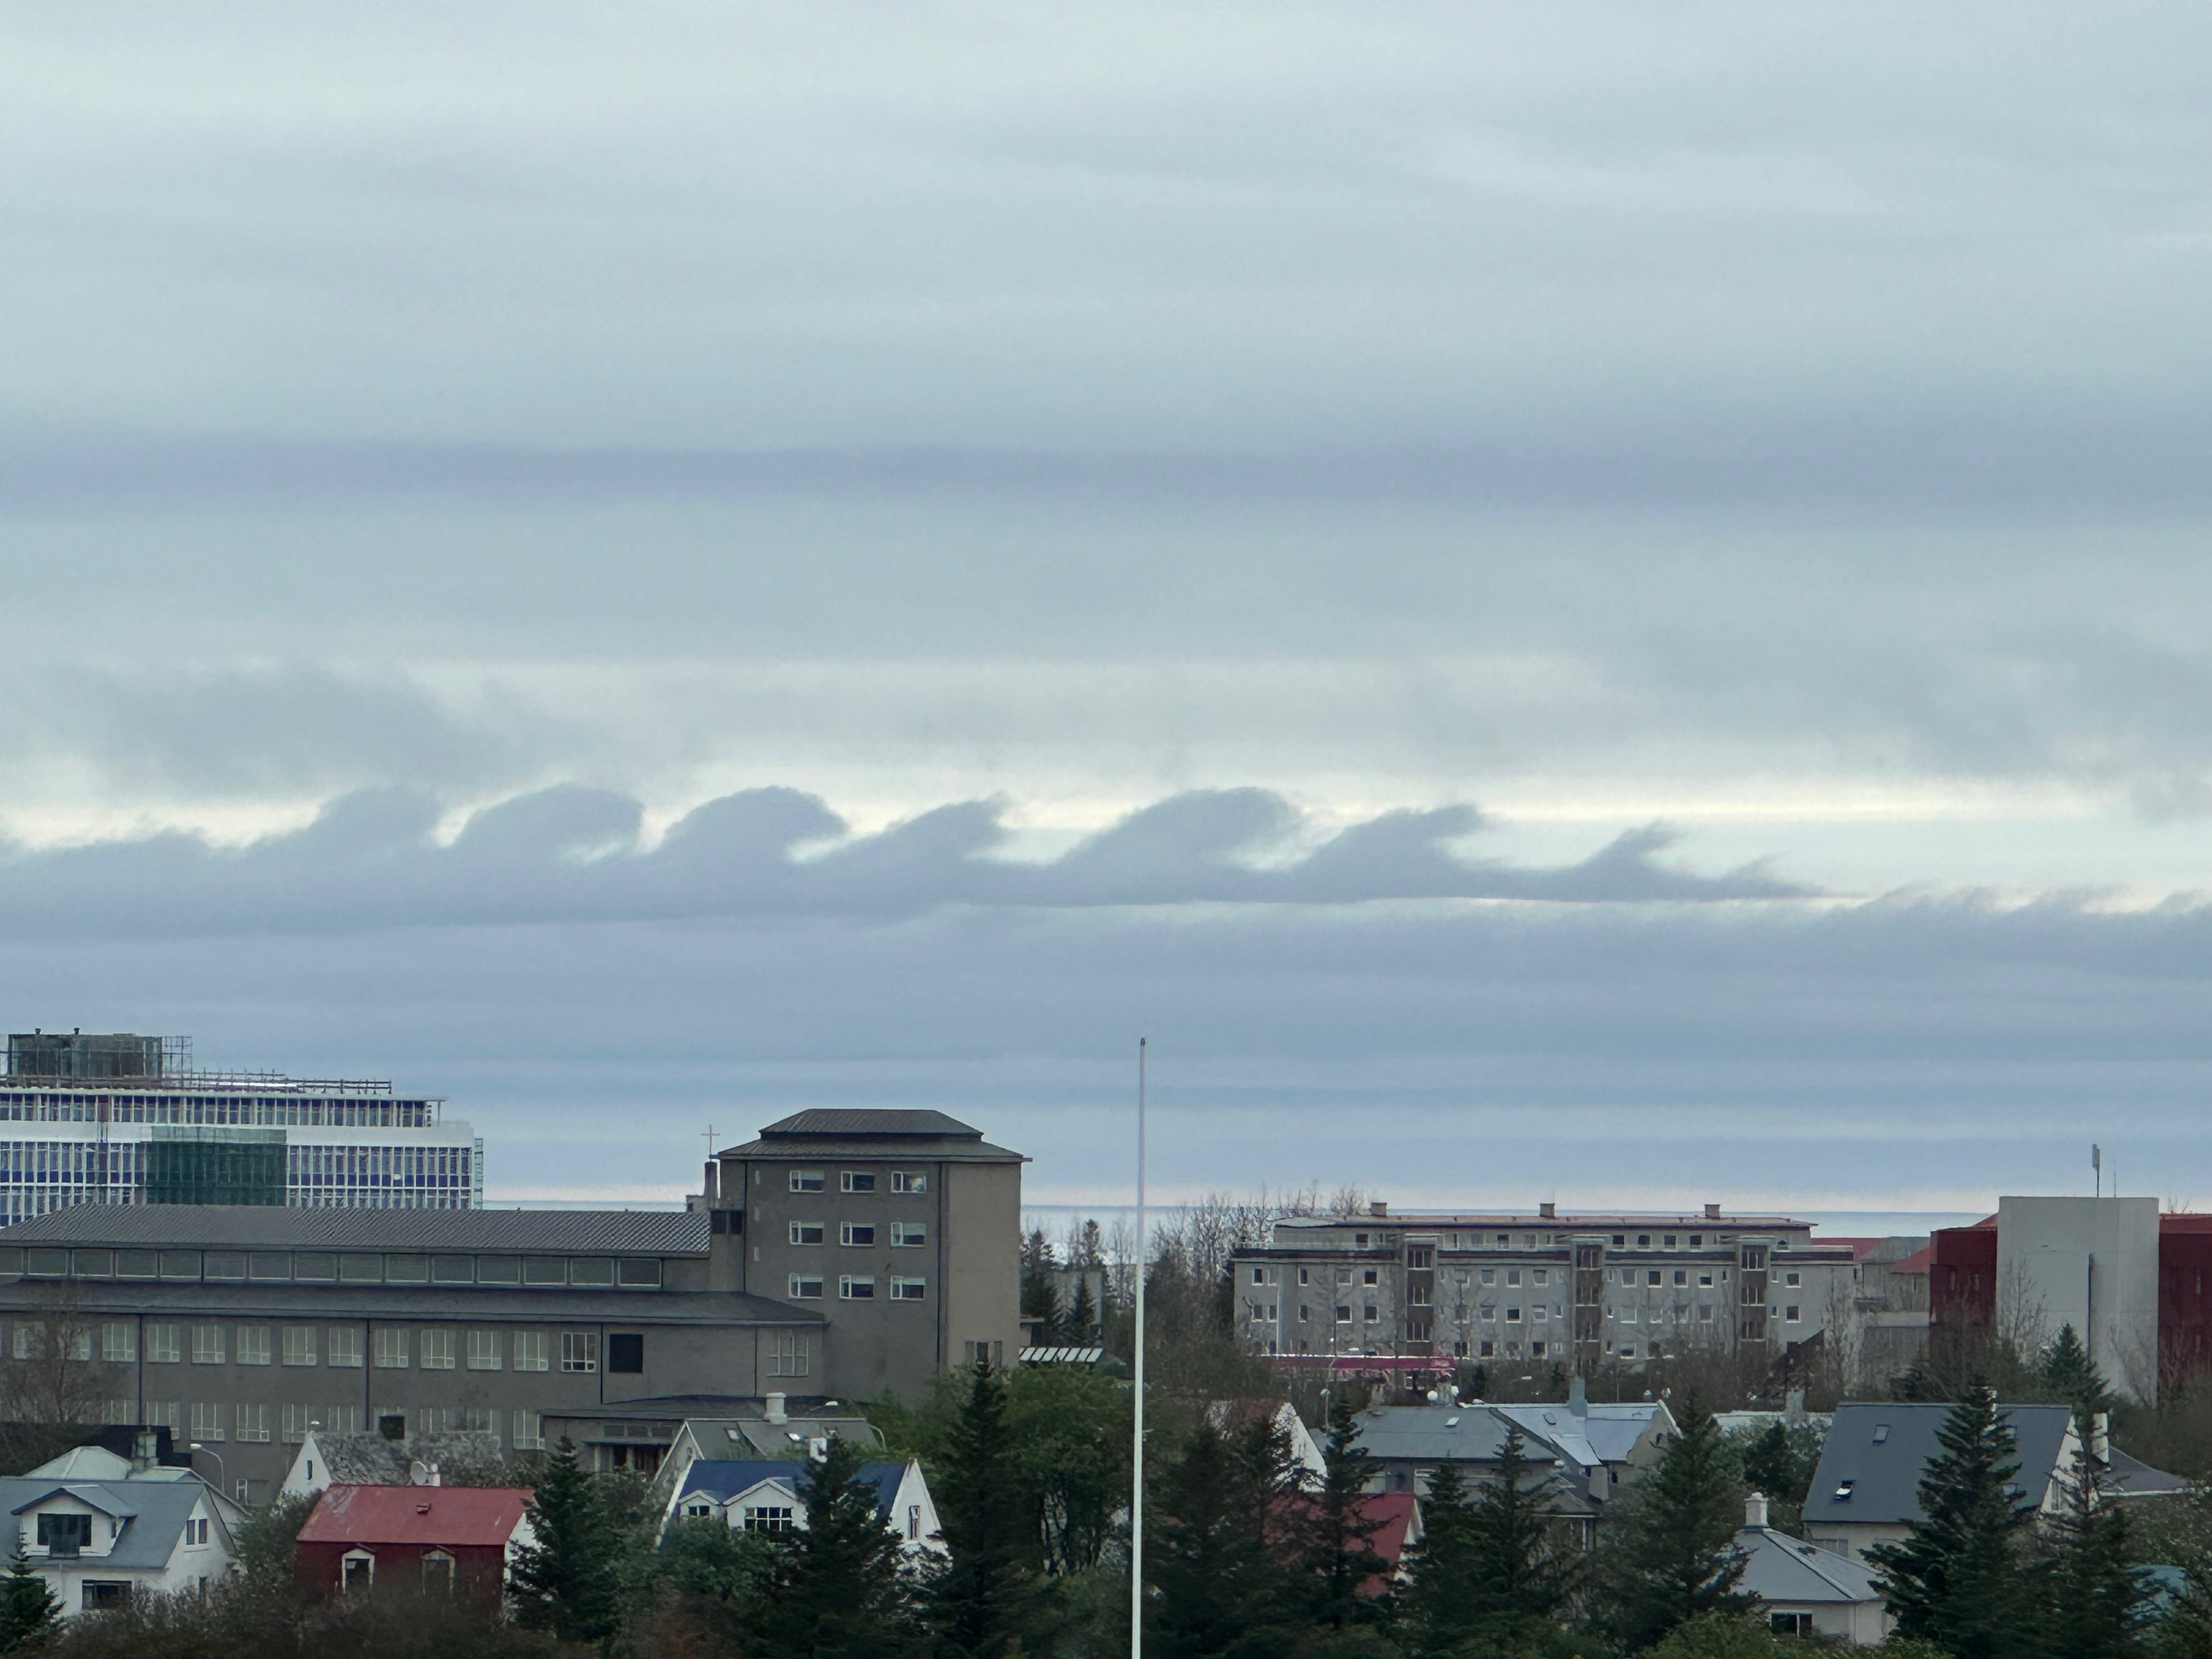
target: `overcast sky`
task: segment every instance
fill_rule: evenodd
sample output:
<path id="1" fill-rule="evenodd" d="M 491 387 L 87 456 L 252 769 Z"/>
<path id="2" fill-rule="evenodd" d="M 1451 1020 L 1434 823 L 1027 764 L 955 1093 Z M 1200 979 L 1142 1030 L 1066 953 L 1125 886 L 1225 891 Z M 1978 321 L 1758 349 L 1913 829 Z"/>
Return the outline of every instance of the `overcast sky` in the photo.
<path id="1" fill-rule="evenodd" d="M 1121 1197 L 1134 1039 L 1152 1038 L 1167 1188 L 1356 1181 L 1401 1202 L 1762 1202 L 1830 1209 L 1973 1208 L 2002 1192 L 2078 1190 L 2099 1139 L 2128 1189 L 2212 1204 L 2212 21 L 2180 6 L 1105 5 L 104 6 L 27 3 L 0 21 L 0 990 L 10 1024 L 191 1032 L 205 1062 L 392 1076 L 480 1126 L 496 1196 L 672 1197 L 706 1145 L 816 1103 L 942 1105 L 1030 1154 L 1034 1199 Z"/>

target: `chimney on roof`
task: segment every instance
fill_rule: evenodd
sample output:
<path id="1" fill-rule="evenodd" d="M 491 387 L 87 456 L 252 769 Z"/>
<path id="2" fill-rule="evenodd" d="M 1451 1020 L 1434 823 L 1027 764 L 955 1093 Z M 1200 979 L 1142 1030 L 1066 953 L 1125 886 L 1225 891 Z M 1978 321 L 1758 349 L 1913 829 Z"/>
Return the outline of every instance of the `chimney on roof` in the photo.
<path id="1" fill-rule="evenodd" d="M 1539 1211 L 1541 1218 L 1554 1221 L 1557 1218 L 1557 1206 L 1555 1201 L 1544 1201 L 1540 1203 Z"/>
<path id="2" fill-rule="evenodd" d="M 716 1207 L 719 1196 L 719 1163 L 710 1157 L 705 1163 L 703 1177 L 702 1194 L 704 1206 L 709 1209 Z"/>
<path id="3" fill-rule="evenodd" d="M 1588 1406 L 1586 1380 L 1577 1373 L 1570 1379 L 1567 1405 L 1571 1413 L 1577 1416 L 1587 1416 Z"/>
<path id="4" fill-rule="evenodd" d="M 153 1468 L 158 1462 L 158 1434 L 153 1428 L 140 1428 L 134 1435 L 131 1464 L 133 1473 L 143 1473 Z"/>
<path id="5" fill-rule="evenodd" d="M 1373 1200 L 1370 1204 L 1370 1216 L 1377 1218 L 1388 1217 L 1388 1206 L 1385 1200 Z"/>
<path id="6" fill-rule="evenodd" d="M 1805 1391 L 1802 1387 L 1790 1389 L 1786 1394 L 1784 1417 L 1786 1423 L 1794 1425 L 1802 1425 L 1806 1421 Z"/>
<path id="7" fill-rule="evenodd" d="M 1722 1218 L 1722 1206 L 1717 1203 L 1708 1202 L 1704 1206 L 1704 1212 L 1705 1219 L 1717 1221 Z"/>
<path id="8" fill-rule="evenodd" d="M 765 1397 L 765 1420 L 773 1425 L 783 1425 L 788 1420 L 786 1407 L 787 1395 L 780 1391 L 769 1393 Z"/>
<path id="9" fill-rule="evenodd" d="M 2111 1459 L 2111 1448 L 2109 1432 L 2109 1413 L 2099 1412 L 2092 1417 L 2089 1455 L 2099 1464 L 2108 1464 Z"/>
<path id="10" fill-rule="evenodd" d="M 1765 1529 L 1769 1527 L 1769 1499 L 1763 1494 L 1753 1492 L 1746 1499 L 1745 1526 L 1750 1528 Z"/>

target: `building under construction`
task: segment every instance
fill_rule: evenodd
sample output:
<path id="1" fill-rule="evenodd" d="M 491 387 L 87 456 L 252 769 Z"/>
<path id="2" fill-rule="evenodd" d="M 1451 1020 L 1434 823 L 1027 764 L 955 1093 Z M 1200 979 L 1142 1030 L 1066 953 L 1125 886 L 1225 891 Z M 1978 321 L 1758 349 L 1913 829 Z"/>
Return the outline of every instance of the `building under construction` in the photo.
<path id="1" fill-rule="evenodd" d="M 388 1081 L 295 1079 L 275 1073 L 198 1071 L 189 1038 L 37 1031 L 9 1036 L 7 1076 L 0 1081 L 0 1225 L 80 1204 L 207 1204 L 453 1210 L 483 1206 L 483 1146 L 467 1124 L 446 1121 L 441 1097 L 395 1096 Z"/>

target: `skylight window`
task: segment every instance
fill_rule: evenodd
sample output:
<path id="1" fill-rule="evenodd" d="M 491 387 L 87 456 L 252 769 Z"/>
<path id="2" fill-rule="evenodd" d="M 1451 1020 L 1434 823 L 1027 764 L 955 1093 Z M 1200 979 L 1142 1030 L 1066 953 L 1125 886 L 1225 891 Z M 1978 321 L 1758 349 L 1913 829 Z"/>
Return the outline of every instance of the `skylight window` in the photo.
<path id="1" fill-rule="evenodd" d="M 1850 1500 L 1855 1484 L 1855 1480 L 1846 1479 L 1838 1482 L 1834 1495 L 1834 1501 L 1842 1502 Z"/>

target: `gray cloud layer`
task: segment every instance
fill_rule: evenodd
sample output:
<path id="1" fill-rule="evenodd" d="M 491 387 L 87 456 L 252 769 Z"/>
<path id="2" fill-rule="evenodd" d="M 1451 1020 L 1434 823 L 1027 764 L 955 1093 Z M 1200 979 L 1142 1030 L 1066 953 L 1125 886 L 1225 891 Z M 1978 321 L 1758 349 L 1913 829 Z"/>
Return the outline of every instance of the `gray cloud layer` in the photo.
<path id="1" fill-rule="evenodd" d="M 440 808 L 430 797 L 399 790 L 358 792 L 332 803 L 311 826 L 231 851 L 183 833 L 30 853 L 0 861 L 0 934 L 216 935 L 740 915 L 902 916 L 950 904 L 1028 908 L 1218 904 L 1346 904 L 1382 900 L 1518 899 L 1583 903 L 1785 898 L 1808 893 L 1758 866 L 1705 877 L 1659 861 L 1674 837 L 1660 825 L 1629 832 L 1582 863 L 1553 870 L 1464 860 L 1445 846 L 1485 827 L 1472 807 L 1393 812 L 1340 831 L 1305 854 L 1269 868 L 1253 866 L 1301 830 L 1300 816 L 1278 795 L 1259 789 L 1190 792 L 1146 808 L 1047 864 L 993 858 L 1007 840 L 1000 803 L 948 805 L 874 835 L 848 838 L 848 825 L 816 797 L 778 787 L 744 792 L 698 806 L 649 848 L 639 845 L 641 805 L 612 793 L 562 787 L 510 799 L 474 815 L 449 845 L 433 841 Z M 793 857 L 794 850 L 826 843 L 816 857 Z"/>

